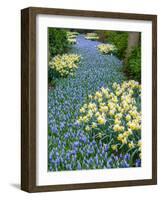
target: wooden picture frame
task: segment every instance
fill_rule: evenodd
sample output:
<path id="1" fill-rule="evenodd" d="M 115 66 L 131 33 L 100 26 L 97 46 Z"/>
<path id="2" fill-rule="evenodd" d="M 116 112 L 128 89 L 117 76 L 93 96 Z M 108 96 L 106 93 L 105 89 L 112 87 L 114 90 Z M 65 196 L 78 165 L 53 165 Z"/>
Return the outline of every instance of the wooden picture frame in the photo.
<path id="1" fill-rule="evenodd" d="M 152 185 L 157 184 L 157 16 L 155 15 L 140 14 L 105 12 L 92 11 L 72 10 L 61 9 L 47 8 L 43 8 L 29 7 L 21 10 L 21 189 L 28 192 L 40 192 L 53 191 L 66 190 L 89 189 L 99 188 L 116 187 L 130 186 L 145 185 Z M 36 67 L 36 15 L 60 15 L 64 17 L 69 16 L 87 17 L 94 18 L 102 18 L 133 20 L 144 20 L 152 22 L 152 178 L 144 180 L 127 180 L 121 181 L 99 182 L 86 183 L 68 184 L 49 185 L 39 186 L 36 185 L 36 117 L 36 72 L 37 74 Z"/>

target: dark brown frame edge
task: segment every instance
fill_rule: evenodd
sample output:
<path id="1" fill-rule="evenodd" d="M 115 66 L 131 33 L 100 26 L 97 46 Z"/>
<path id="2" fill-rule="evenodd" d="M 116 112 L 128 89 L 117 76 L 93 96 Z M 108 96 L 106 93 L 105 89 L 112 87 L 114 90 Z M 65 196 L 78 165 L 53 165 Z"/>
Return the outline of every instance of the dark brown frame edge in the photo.
<path id="1" fill-rule="evenodd" d="M 141 185 L 152 185 L 157 184 L 157 16 L 155 15 L 138 14 L 126 13 L 102 12 L 94 11 L 72 10 L 47 8 L 29 7 L 21 10 L 21 189 L 28 192 L 34 192 L 57 191 L 65 190 L 88 189 L 100 188 L 113 187 L 134 186 Z M 152 179 L 142 180 L 138 180 L 106 182 L 92 183 L 74 184 L 58 185 L 36 186 L 36 14 L 56 15 L 71 16 L 94 17 L 107 18 L 122 19 L 141 20 L 145 20 L 152 21 Z"/>

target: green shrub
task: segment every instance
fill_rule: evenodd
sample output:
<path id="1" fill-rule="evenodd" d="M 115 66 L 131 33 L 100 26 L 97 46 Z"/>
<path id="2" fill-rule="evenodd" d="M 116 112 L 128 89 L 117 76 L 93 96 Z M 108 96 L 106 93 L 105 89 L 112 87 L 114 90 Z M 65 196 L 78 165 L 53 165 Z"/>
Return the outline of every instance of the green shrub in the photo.
<path id="1" fill-rule="evenodd" d="M 124 59 L 126 54 L 127 45 L 128 41 L 128 33 L 126 32 L 122 32 L 116 31 L 118 32 L 114 31 L 111 31 L 107 33 L 107 37 L 106 42 L 111 43 L 115 45 L 117 49 L 117 55 L 120 59 Z"/>
<path id="2" fill-rule="evenodd" d="M 55 75 L 54 71 L 49 67 L 48 70 L 48 83 L 52 84 L 53 80 L 53 78 Z"/>
<path id="3" fill-rule="evenodd" d="M 129 76 L 129 77 L 134 79 L 140 82 L 141 82 L 141 48 L 142 47 L 138 46 L 134 48 L 133 49 L 131 52 L 129 57 L 128 58 L 127 63 L 125 67 L 125 70 Z"/>
<path id="4" fill-rule="evenodd" d="M 69 46 L 67 39 L 67 35 L 66 31 L 62 29 L 50 28 L 49 29 L 49 34 L 48 32 L 49 40 L 49 59 L 51 59 L 53 57 L 58 54 L 62 54 L 66 52 L 68 48 L 68 44 Z"/>

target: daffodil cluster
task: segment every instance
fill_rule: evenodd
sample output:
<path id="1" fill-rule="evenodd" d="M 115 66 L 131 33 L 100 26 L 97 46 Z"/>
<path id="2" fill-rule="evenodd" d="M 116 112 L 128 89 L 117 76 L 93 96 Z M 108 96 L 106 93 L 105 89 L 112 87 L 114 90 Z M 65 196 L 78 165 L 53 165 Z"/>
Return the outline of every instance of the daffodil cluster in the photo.
<path id="1" fill-rule="evenodd" d="M 67 39 L 69 44 L 76 44 L 76 38 L 79 33 L 77 32 L 67 32 Z"/>
<path id="2" fill-rule="evenodd" d="M 101 44 L 97 46 L 98 50 L 103 54 L 115 53 L 117 50 L 115 46 L 111 44 Z"/>
<path id="3" fill-rule="evenodd" d="M 141 112 L 139 106 L 136 104 L 141 101 L 140 99 L 141 87 L 138 82 L 131 80 L 129 81 L 125 81 L 121 84 L 115 83 L 114 82 L 111 90 L 107 88 L 102 87 L 100 91 L 98 91 L 93 95 L 88 95 L 88 101 L 80 109 L 80 115 L 78 118 L 77 123 L 83 126 L 85 131 L 93 137 L 102 141 L 110 147 L 112 153 L 114 151 L 118 151 L 121 153 L 128 153 L 126 152 L 134 153 L 133 156 L 141 156 Z"/>
<path id="4" fill-rule="evenodd" d="M 97 33 L 87 33 L 85 37 L 86 39 L 91 40 L 98 40 L 99 39 L 99 35 L 98 37 Z"/>
<path id="5" fill-rule="evenodd" d="M 81 57 L 79 55 L 75 54 L 65 54 L 61 55 L 58 55 L 54 57 L 50 63 L 49 62 L 50 68 L 51 68 L 62 77 L 67 77 L 69 75 L 74 75 L 74 71 L 78 68 L 78 64 L 80 61 Z"/>

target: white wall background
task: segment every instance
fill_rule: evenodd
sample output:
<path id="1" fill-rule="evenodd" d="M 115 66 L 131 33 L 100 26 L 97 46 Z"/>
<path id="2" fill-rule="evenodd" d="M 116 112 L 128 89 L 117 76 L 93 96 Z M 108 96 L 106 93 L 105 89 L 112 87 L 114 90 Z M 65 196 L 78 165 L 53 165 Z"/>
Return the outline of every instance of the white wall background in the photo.
<path id="1" fill-rule="evenodd" d="M 108 11 L 121 12 L 129 12 L 151 14 L 158 14 L 158 80 L 161 73 L 160 67 L 161 63 L 160 41 L 161 29 L 160 22 L 161 24 L 161 4 L 160 0 L 137 0 L 133 1 L 129 0 L 89 0 L 91 1 L 83 0 L 41 0 L 37 1 L 31 0 L 16 0 L 12 1 L 6 0 L 1 2 L 0 11 L 0 64 L 0 90 L 1 94 L 0 99 L 0 132 L 1 136 L 0 143 L 0 199 L 15 199 L 19 200 L 26 199 L 39 200 L 47 199 L 45 200 L 54 199 L 79 199 L 114 199 L 124 200 L 128 199 L 132 200 L 141 199 L 150 199 L 152 198 L 157 200 L 161 194 L 161 175 L 160 171 L 161 163 L 160 155 L 161 151 L 161 145 L 159 146 L 161 139 L 160 133 L 161 129 L 160 121 L 161 116 L 161 112 L 158 112 L 158 186 L 147 186 L 106 189 L 74 191 L 41 193 L 33 194 L 29 194 L 19 190 L 20 178 L 20 9 L 30 6 L 50 7 L 89 10 Z M 161 92 L 158 90 L 158 102 L 161 102 Z M 161 78 L 158 82 L 158 89 L 161 83 Z M 157 104 L 160 111 L 161 111 L 160 103 Z"/>

